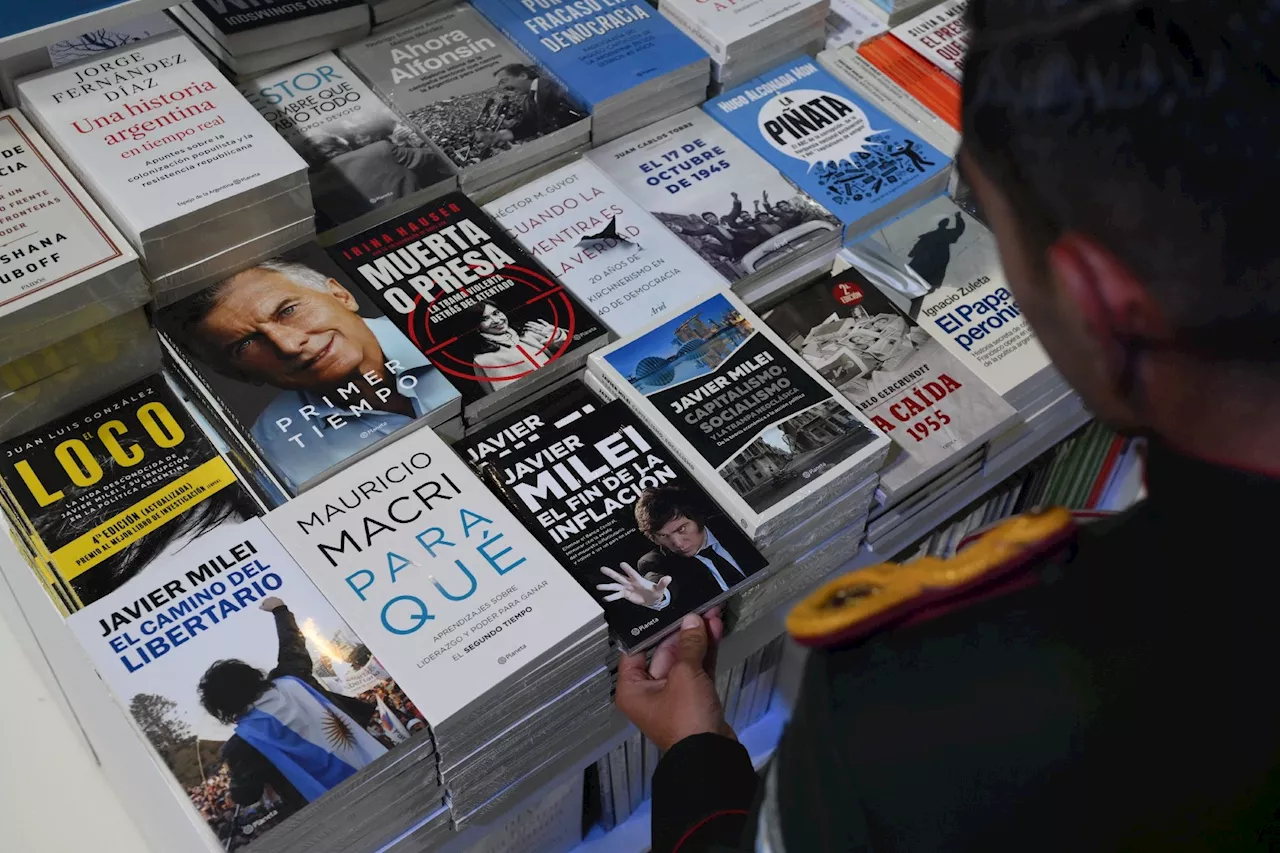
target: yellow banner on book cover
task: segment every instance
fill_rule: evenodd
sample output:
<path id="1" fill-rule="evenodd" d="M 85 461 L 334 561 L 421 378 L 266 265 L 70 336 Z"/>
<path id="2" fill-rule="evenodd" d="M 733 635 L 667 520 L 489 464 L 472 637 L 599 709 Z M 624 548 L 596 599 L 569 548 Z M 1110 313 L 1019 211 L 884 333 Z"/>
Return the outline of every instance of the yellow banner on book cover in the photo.
<path id="1" fill-rule="evenodd" d="M 216 457 L 189 471 L 179 478 L 59 549 L 52 554 L 54 564 L 62 577 L 69 581 L 123 550 L 159 527 L 171 521 L 220 490 L 237 482 L 235 475 L 222 457 Z"/>

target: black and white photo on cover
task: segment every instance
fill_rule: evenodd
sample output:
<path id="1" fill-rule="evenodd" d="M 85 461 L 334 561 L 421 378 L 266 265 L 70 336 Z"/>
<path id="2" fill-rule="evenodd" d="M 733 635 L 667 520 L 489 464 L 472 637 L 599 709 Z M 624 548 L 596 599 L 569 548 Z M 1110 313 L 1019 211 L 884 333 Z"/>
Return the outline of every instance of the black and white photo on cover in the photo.
<path id="1" fill-rule="evenodd" d="M 440 341 L 453 341 L 437 356 L 448 360 L 448 370 L 475 380 L 485 394 L 495 392 L 506 382 L 521 378 L 553 361 L 560 356 L 569 342 L 570 319 L 544 299 L 505 309 L 493 300 L 475 301 L 458 313 L 441 321 L 433 339 Z"/>
<path id="2" fill-rule="evenodd" d="M 806 196 L 798 193 L 783 198 L 771 197 L 767 190 L 762 190 L 757 197 L 745 199 L 735 190 L 719 203 L 708 204 L 705 195 L 688 193 L 689 201 L 700 209 L 681 211 L 652 211 L 657 218 L 719 272 L 731 281 L 750 275 L 801 249 L 816 240 L 826 239 L 839 226 L 836 219 Z"/>
<path id="3" fill-rule="evenodd" d="M 451 171 L 444 157 L 409 125 L 395 116 L 390 110 L 371 107 L 352 118 L 331 122 L 302 140 L 299 152 L 307 163 L 311 187 L 318 218 L 317 229 L 323 231 L 436 184 L 448 177 Z"/>
<path id="4" fill-rule="evenodd" d="M 595 586 L 607 611 L 615 613 L 620 605 L 628 605 L 627 622 L 650 621 L 657 612 L 671 617 L 662 621 L 668 625 L 690 612 L 696 612 L 755 574 L 765 563 L 746 537 L 700 494 L 676 484 L 645 488 L 633 506 L 635 526 L 650 544 L 649 550 L 614 566 L 601 566 L 602 579 Z"/>
<path id="5" fill-rule="evenodd" d="M 718 473 L 755 511 L 762 511 L 802 488 L 831 464 L 821 460 L 838 460 L 856 454 L 875 438 L 853 412 L 834 399 L 828 398 L 764 429 L 757 437 L 719 467 Z"/>
<path id="6" fill-rule="evenodd" d="M 939 200 L 923 207 L 916 214 L 899 220 L 847 248 L 850 258 L 862 273 L 876 284 L 897 295 L 897 301 L 914 321 L 919 321 L 922 305 L 939 287 L 964 285 L 983 274 L 976 257 L 970 262 L 965 262 L 965 251 L 980 239 L 979 228 L 970 226 L 967 217 L 948 200 Z"/>
<path id="7" fill-rule="evenodd" d="M 460 168 L 477 164 L 503 151 L 517 147 L 575 123 L 586 117 L 586 112 L 573 102 L 565 89 L 533 65 L 520 63 L 510 63 L 493 72 L 493 85 L 481 91 L 440 100 L 408 112 L 408 118 Z"/>

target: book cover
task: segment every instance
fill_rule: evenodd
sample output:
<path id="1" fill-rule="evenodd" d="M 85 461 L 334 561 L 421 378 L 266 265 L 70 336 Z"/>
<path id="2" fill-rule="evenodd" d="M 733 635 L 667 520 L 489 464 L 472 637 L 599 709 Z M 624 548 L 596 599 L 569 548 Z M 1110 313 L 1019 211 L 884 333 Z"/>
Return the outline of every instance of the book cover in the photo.
<path id="1" fill-rule="evenodd" d="M 708 58 L 705 51 L 642 0 L 605 0 L 601 2 L 577 2 L 573 0 L 477 0 L 472 5 L 564 85 L 579 100 L 593 111 L 605 102 L 637 87 Z"/>
<path id="2" fill-rule="evenodd" d="M 49 140 L 102 202 L 109 205 L 123 231 L 136 241 L 182 217 L 192 217 L 215 205 L 226 206 L 254 190 L 305 172 L 305 164 L 185 36 L 176 32 L 105 53 L 90 61 L 56 68 L 18 84 L 23 103 Z"/>
<path id="3" fill-rule="evenodd" d="M 0 317 L 8 316 L 115 268 L 136 262 L 136 255 L 106 217 L 18 109 L 0 112 Z"/>
<path id="4" fill-rule="evenodd" d="M 393 679 L 259 519 L 229 518 L 188 542 L 157 555 L 140 574 L 66 620 L 101 677 L 131 717 L 219 844 L 230 849 L 251 849 L 292 814 L 328 807 L 325 795 L 426 725 Z"/>
<path id="5" fill-rule="evenodd" d="M 329 248 L 332 257 L 462 395 L 464 407 L 514 387 L 549 365 L 603 343 L 608 332 L 577 299 L 467 196 L 457 191 Z"/>
<path id="6" fill-rule="evenodd" d="M 830 50 L 851 44 L 856 46 L 888 31 L 888 25 L 882 16 L 872 11 L 860 0 L 831 0 L 826 22 L 827 36 L 826 49 Z"/>
<path id="7" fill-rule="evenodd" d="M 389 107 L 337 56 L 328 52 L 271 73 L 240 87 L 245 97 L 307 163 L 316 215 L 317 232 L 323 232 L 448 180 L 454 172 L 441 153 Z"/>
<path id="8" fill-rule="evenodd" d="M 703 45 L 717 61 L 723 61 L 731 51 L 732 46 L 749 38 L 765 38 L 769 28 L 802 16 L 821 5 L 821 0 L 726 0 L 662 0 L 660 7 L 663 14 L 683 23 L 703 40 Z"/>
<path id="9" fill-rule="evenodd" d="M 541 540 L 578 583 L 602 605 L 608 625 L 625 649 L 645 648 L 680 623 L 686 613 L 702 611 L 742 585 L 767 564 L 751 542 L 718 507 L 676 457 L 620 399 L 604 404 L 580 382 L 574 382 L 471 434 L 454 448 L 482 479 Z"/>
<path id="10" fill-rule="evenodd" d="M 49 45 L 46 49 L 51 67 L 56 67 L 80 61 L 102 52 L 137 42 L 156 35 L 177 30 L 177 24 L 161 10 L 105 27 L 101 27 L 72 38 L 64 39 Z"/>
<path id="11" fill-rule="evenodd" d="M 363 0 L 306 0 L 302 3 L 295 0 L 191 0 L 183 5 L 193 10 L 218 33 L 226 36 L 249 32 L 266 26 L 296 24 L 313 18 L 332 15 L 346 9 L 362 11 L 366 4 Z"/>
<path id="12" fill-rule="evenodd" d="M 850 268 L 835 276 L 815 282 L 762 316 L 764 320 L 818 372 L 858 407 L 860 411 L 896 443 L 880 475 L 881 488 L 889 498 L 914 486 L 942 467 L 961 458 L 1008 425 L 1017 412 L 971 370 L 871 284 L 858 270 Z"/>
<path id="13" fill-rule="evenodd" d="M 776 68 L 704 105 L 703 109 L 754 148 L 762 156 L 849 226 L 865 220 L 879 209 L 944 176 L 951 159 L 896 123 L 873 105 L 844 86 L 812 60 L 805 58 Z"/>
<path id="14" fill-rule="evenodd" d="M 597 148 L 585 155 L 628 194 L 727 279 L 734 282 L 785 261 L 788 256 L 829 238 L 839 225 L 833 216 L 796 187 L 734 135 L 695 107 Z"/>
<path id="15" fill-rule="evenodd" d="M 439 725 L 602 616 L 599 607 L 452 450 L 430 430 L 420 430 L 372 455 L 359 469 L 345 472 L 268 514 L 267 525 L 388 670 L 398 674 L 400 686 L 433 725 Z"/>
<path id="16" fill-rule="evenodd" d="M 1020 311 L 1003 273 L 997 247 L 991 233 L 980 223 L 943 196 L 882 227 L 847 250 L 850 262 L 1003 397 L 1050 365 L 1049 360 Z"/>
<path id="17" fill-rule="evenodd" d="M 775 529 L 801 509 L 802 491 L 820 491 L 851 473 L 861 472 L 884 456 L 888 443 L 847 400 L 815 372 L 738 299 L 723 292 L 688 307 L 665 322 L 591 356 L 591 371 L 642 415 L 664 441 L 681 453 L 681 458 L 722 506 L 735 512 L 737 522 L 761 545 L 760 528 Z"/>
<path id="18" fill-rule="evenodd" d="M 962 80 L 964 60 L 968 50 L 969 38 L 966 16 L 967 0 L 947 0 L 890 30 L 893 35 L 957 81 Z"/>
<path id="19" fill-rule="evenodd" d="M 186 371 L 215 399 L 225 418 L 238 426 L 238 438 L 250 445 L 295 494 L 400 434 L 458 414 L 460 399 L 455 388 L 315 243 L 246 269 L 157 313 L 157 324 L 181 354 Z"/>
<path id="20" fill-rule="evenodd" d="M 37 429 L 0 444 L 0 477 L 18 519 L 47 560 L 57 585 L 73 610 L 98 601 L 141 573 L 156 556 L 232 517 L 252 518 L 258 506 L 158 373 Z"/>
<path id="21" fill-rule="evenodd" d="M 617 335 L 625 335 L 650 324 L 655 317 L 702 294 L 721 290 L 727 280 L 626 194 L 591 161 L 581 159 L 487 204 L 484 209 Z"/>
<path id="22" fill-rule="evenodd" d="M 587 116 L 560 85 L 540 75 L 529 58 L 472 7 L 463 4 L 443 9 L 341 50 L 340 55 L 427 138 L 440 148 L 459 170 L 479 163 L 582 121 Z"/>

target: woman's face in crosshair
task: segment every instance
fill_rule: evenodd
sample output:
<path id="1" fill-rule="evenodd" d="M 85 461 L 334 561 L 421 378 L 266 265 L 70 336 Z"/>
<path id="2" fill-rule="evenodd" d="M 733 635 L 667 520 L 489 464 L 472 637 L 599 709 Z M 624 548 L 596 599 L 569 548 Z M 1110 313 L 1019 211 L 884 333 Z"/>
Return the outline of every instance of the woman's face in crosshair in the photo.
<path id="1" fill-rule="evenodd" d="M 486 305 L 479 326 L 480 331 L 485 334 L 494 335 L 505 334 L 509 328 L 507 317 L 502 311 L 491 305 Z"/>

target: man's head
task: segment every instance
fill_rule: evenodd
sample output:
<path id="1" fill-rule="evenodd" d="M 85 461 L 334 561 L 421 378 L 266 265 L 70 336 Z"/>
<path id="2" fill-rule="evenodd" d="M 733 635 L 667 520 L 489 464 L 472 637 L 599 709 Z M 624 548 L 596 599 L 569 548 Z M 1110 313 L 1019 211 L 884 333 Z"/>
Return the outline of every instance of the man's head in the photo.
<path id="1" fill-rule="evenodd" d="M 499 69 L 495 74 L 498 79 L 498 86 L 506 91 L 526 92 L 530 89 L 538 76 L 536 70 L 530 66 L 518 63 L 511 63 Z"/>
<path id="2" fill-rule="evenodd" d="M 210 715 L 224 724 L 233 725 L 271 686 L 271 682 L 263 672 L 240 660 L 234 659 L 225 659 L 214 662 L 199 681 L 198 690 L 201 705 Z"/>
<path id="3" fill-rule="evenodd" d="M 706 539 L 703 514 L 697 509 L 690 493 L 679 486 L 663 486 L 646 489 L 633 506 L 638 528 L 649 539 L 667 551 L 686 557 L 692 557 L 705 547 Z"/>
<path id="4" fill-rule="evenodd" d="M 362 371 L 382 369 L 384 358 L 377 339 L 359 312 L 355 297 L 338 282 L 302 264 L 276 260 L 261 263 L 220 282 L 181 305 L 176 317 L 187 345 L 219 372 L 239 379 L 286 389 L 322 389 L 335 387 Z"/>
<path id="5" fill-rule="evenodd" d="M 962 166 L 998 239 L 1006 271 L 1020 305 L 1057 366 L 1099 415 L 1122 427 L 1169 433 L 1193 397 L 1273 399 L 1279 372 L 1274 338 L 1280 315 L 1280 266 L 1270 208 L 1280 139 L 1280 69 L 1272 43 L 1280 9 L 1265 0 L 1145 0 L 970 0 L 971 48 L 965 63 Z"/>
<path id="6" fill-rule="evenodd" d="M 783 213 L 790 212 L 792 208 L 791 203 L 785 200 L 780 200 L 774 205 L 775 209 Z"/>
<path id="7" fill-rule="evenodd" d="M 707 211 L 702 214 L 703 221 L 711 225 L 715 225 L 719 223 L 719 218 L 717 214 L 713 212 Z"/>

